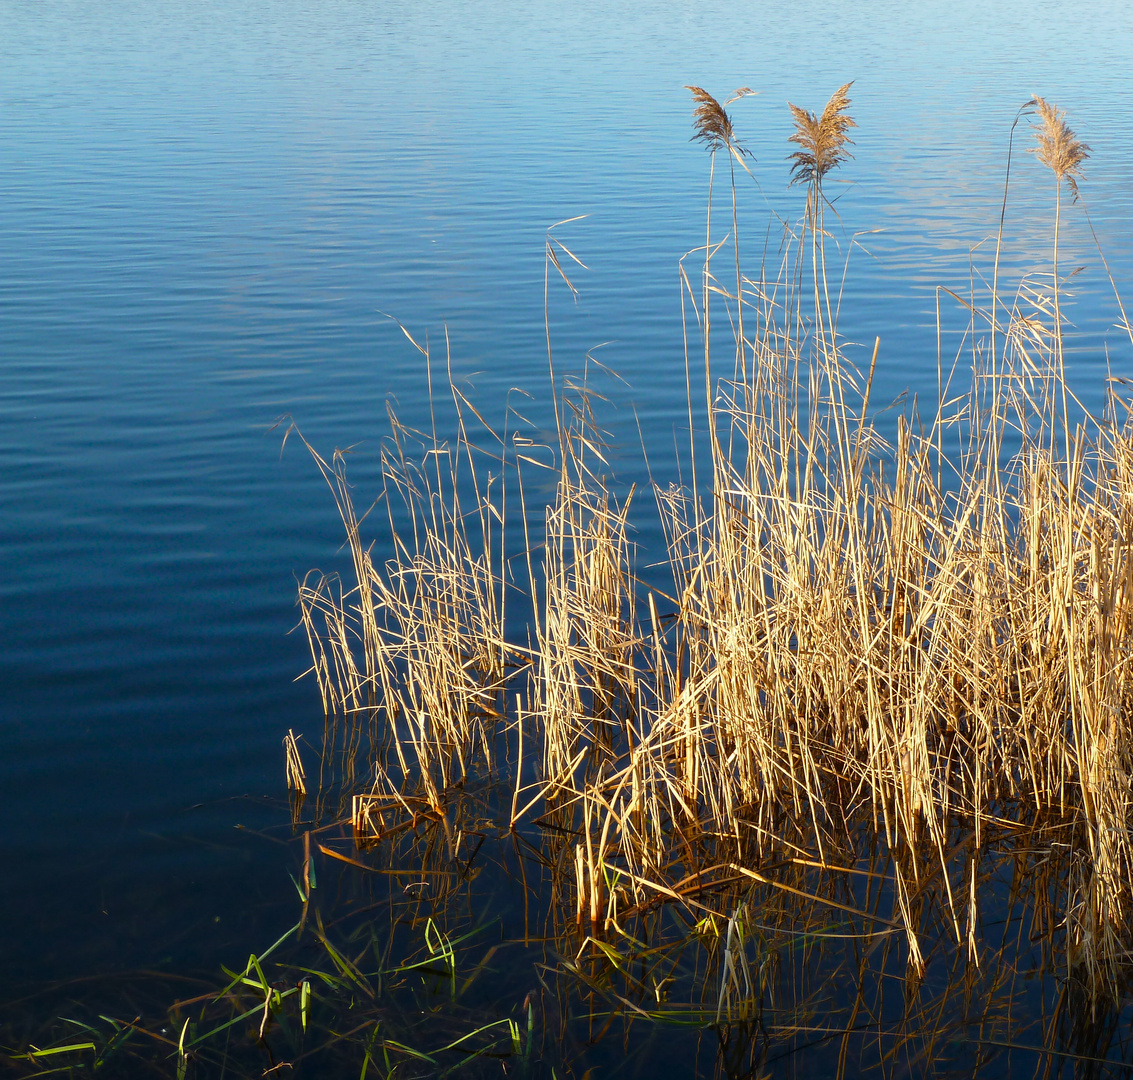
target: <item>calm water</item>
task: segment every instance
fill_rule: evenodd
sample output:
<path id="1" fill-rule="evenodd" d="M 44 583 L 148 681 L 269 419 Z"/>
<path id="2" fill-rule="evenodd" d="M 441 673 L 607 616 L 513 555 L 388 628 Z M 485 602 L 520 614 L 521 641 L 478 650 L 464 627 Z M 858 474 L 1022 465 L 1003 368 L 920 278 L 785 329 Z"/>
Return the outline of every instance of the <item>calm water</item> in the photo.
<path id="1" fill-rule="evenodd" d="M 559 234 L 591 269 L 578 272 L 579 301 L 553 290 L 551 309 L 560 368 L 577 372 L 590 347 L 630 384 L 619 399 L 625 470 L 636 469 L 631 401 L 664 469 L 684 400 L 677 259 L 702 241 L 708 158 L 690 136 L 689 82 L 724 96 L 741 84 L 760 91 L 732 111 L 760 186 L 742 178 L 742 229 L 753 269 L 772 213 L 795 219 L 802 196 L 786 190 L 790 101 L 818 110 L 837 85 L 854 78 L 855 158 L 841 171 L 839 244 L 862 232 L 847 280 L 842 329 L 856 342 L 882 335 L 878 399 L 935 387 L 934 286 L 969 282 L 969 251 L 997 226 L 1008 132 L 1018 106 L 1035 92 L 1058 103 L 1093 151 L 1082 190 L 1120 287 L 1133 297 L 1133 100 L 1133 10 L 1127 3 L 954 3 L 935 13 L 907 3 L 748 5 L 475 3 L 123 2 L 0 0 L 0 708 L 4 840 L 0 977 L 21 982 L 120 968 L 205 964 L 291 889 L 276 847 L 251 832 L 285 820 L 281 737 L 288 729 L 315 734 L 322 720 L 302 638 L 293 634 L 295 575 L 336 564 L 339 532 L 332 501 L 307 456 L 270 429 L 286 413 L 320 449 L 356 445 L 354 476 L 364 493 L 391 399 L 409 422 L 427 421 L 423 362 L 387 316 L 394 316 L 441 355 L 447 326 L 455 375 L 497 421 L 509 387 L 543 393 L 543 241 L 549 224 L 583 214 Z M 1069 313 L 1080 332 L 1075 372 L 1093 401 L 1107 358 L 1116 374 L 1133 375 L 1129 340 L 1110 328 L 1119 315 L 1079 213 L 1069 212 L 1064 264 L 1085 263 Z M 1046 268 L 1054 196 L 1048 173 L 1020 157 L 1007 214 L 1011 271 Z"/>

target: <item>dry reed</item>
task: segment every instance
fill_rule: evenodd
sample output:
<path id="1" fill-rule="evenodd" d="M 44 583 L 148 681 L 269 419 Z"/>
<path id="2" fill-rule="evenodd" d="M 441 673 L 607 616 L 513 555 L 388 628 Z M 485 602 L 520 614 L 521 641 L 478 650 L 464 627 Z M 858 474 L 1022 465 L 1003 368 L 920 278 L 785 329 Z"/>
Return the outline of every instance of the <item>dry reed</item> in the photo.
<path id="1" fill-rule="evenodd" d="M 831 97 L 820 116 L 789 103 L 796 130 L 788 139 L 802 148 L 788 156 L 793 163 L 791 171 L 791 184 L 820 184 L 826 174 L 852 156 L 846 148 L 853 141 L 848 138 L 848 130 L 857 125 L 848 112 L 850 82 L 843 85 Z"/>
<path id="2" fill-rule="evenodd" d="M 525 503 L 524 472 L 549 466 L 538 447 L 490 434 L 496 478 L 484 481 L 464 419 L 472 407 L 453 391 L 460 439 L 450 448 L 425 434 L 420 462 L 408 451 L 414 435 L 396 422 L 384 459 L 391 544 L 383 566 L 363 543 L 341 457 L 315 458 L 339 500 L 356 578 L 348 587 L 317 574 L 302 583 L 300 601 L 328 721 L 323 763 L 351 790 L 415 820 L 422 806 L 441 814 L 448 794 L 479 776 L 505 777 L 512 829 L 536 818 L 547 830 L 564 902 L 582 934 L 598 940 L 656 902 L 707 912 L 700 890 L 739 880 L 748 890 L 794 890 L 830 905 L 784 866 L 853 870 L 873 842 L 889 852 L 883 931 L 903 934 L 910 976 L 923 973 L 922 908 L 931 885 L 957 948 L 978 965 L 981 891 L 977 870 L 990 845 L 1029 830 L 1074 856 L 1062 900 L 1046 918 L 1063 926 L 1066 963 L 1095 996 L 1121 982 L 1133 923 L 1133 738 L 1126 718 L 1133 697 L 1133 430 L 1113 385 L 1105 414 L 1093 420 L 1071 402 L 1063 366 L 1056 262 L 1053 287 L 1029 277 L 1010 301 L 993 292 L 983 307 L 970 303 L 971 383 L 927 420 L 902 416 L 886 440 L 867 414 L 871 380 L 846 361 L 826 280 L 821 180 L 848 157 L 848 83 L 817 117 L 796 107 L 792 181 L 810 185 L 801 231 L 790 236 L 778 279 L 740 280 L 730 302 L 737 333 L 735 378 L 712 382 L 708 357 L 709 229 L 701 321 L 712 438 L 706 491 L 656 486 L 654 494 L 667 537 L 672 589 L 645 589 L 636 576 L 627 520 L 633 491 L 620 499 L 605 480 L 604 446 L 585 386 L 564 393 L 555 466 L 556 490 L 540 525 Z M 1038 157 L 1075 189 L 1085 151 L 1053 108 L 1039 99 Z M 732 120 L 712 96 L 693 86 L 695 139 L 733 150 Z M 507 616 L 529 639 L 510 636 L 503 616 L 513 563 L 527 566 L 526 610 Z M 367 810 L 356 823 L 360 839 L 384 836 L 386 819 Z M 727 944 L 729 986 L 756 979 Z M 504 525 L 517 501 L 523 542 L 510 548 Z M 362 756 L 375 779 L 362 781 L 354 763 Z M 736 994 L 724 991 L 719 1009 L 738 1009 Z M 503 747 L 518 753 L 508 779 Z"/>
<path id="3" fill-rule="evenodd" d="M 1081 165 L 1089 155 L 1090 147 L 1078 140 L 1065 121 L 1065 114 L 1036 94 L 1032 100 L 1041 122 L 1035 129 L 1036 146 L 1031 150 L 1041 162 L 1053 171 L 1058 181 L 1065 179 L 1077 196 L 1077 179 L 1081 178 Z"/>

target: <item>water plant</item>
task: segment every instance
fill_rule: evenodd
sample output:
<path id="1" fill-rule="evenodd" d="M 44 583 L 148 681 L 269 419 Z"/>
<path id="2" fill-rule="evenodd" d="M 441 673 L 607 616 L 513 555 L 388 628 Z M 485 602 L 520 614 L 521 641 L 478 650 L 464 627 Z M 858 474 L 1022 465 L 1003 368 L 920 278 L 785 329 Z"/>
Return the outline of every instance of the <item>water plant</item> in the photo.
<path id="1" fill-rule="evenodd" d="M 627 529 L 633 490 L 619 496 L 606 480 L 604 445 L 588 384 L 563 387 L 557 446 L 541 449 L 512 429 L 509 441 L 484 424 L 496 472 L 481 480 L 465 421 L 473 407 L 454 389 L 459 446 L 424 445 L 424 466 L 406 456 L 410 434 L 397 425 L 384 463 L 394 552 L 383 566 L 362 543 L 341 460 L 316 458 L 339 498 L 357 578 L 348 591 L 308 578 L 299 594 L 331 733 L 350 778 L 360 752 L 377 778 L 368 797 L 409 814 L 417 798 L 439 814 L 454 787 L 512 771 L 511 826 L 532 818 L 574 839 L 561 856 L 579 926 L 598 939 L 620 924 L 620 912 L 654 902 L 690 902 L 678 886 L 720 874 L 766 883 L 788 855 L 833 870 L 854 867 L 866 835 L 881 836 L 893 859 L 888 886 L 913 980 L 926 970 L 916 911 L 929 881 L 942 891 L 955 942 L 979 965 L 980 893 L 974 885 L 992 833 L 1008 823 L 1076 853 L 1065 908 L 1068 971 L 1098 994 L 1120 992 L 1130 926 L 1130 693 L 1129 485 L 1133 439 L 1113 384 L 1103 416 L 1089 417 L 1067 386 L 1057 265 L 1062 183 L 1075 192 L 1087 151 L 1054 108 L 1037 97 L 1036 156 L 1056 174 L 1054 269 L 1048 279 L 1026 278 L 1010 301 L 995 286 L 985 305 L 967 301 L 971 389 L 957 393 L 958 353 L 932 417 L 902 416 L 886 438 L 868 413 L 876 346 L 868 375 L 847 361 L 828 282 L 823 180 L 849 157 L 849 82 L 816 115 L 795 106 L 791 180 L 808 191 L 798 230 L 787 229 L 778 277 L 737 277 L 735 290 L 721 290 L 712 273 L 711 202 L 698 309 L 711 440 L 707 486 L 653 488 L 668 540 L 671 589 L 641 585 Z M 729 114 L 706 90 L 694 86 L 694 135 L 714 152 L 721 149 L 744 164 Z M 709 301 L 720 294 L 737 337 L 734 377 L 711 376 Z M 526 503 L 524 472 L 553 469 L 557 488 L 543 518 Z M 525 566 L 526 611 L 513 617 L 527 641 L 503 624 L 515 563 Z M 509 550 L 506 482 L 513 475 L 523 542 Z M 385 836 L 389 821 L 354 815 L 359 836 Z"/>

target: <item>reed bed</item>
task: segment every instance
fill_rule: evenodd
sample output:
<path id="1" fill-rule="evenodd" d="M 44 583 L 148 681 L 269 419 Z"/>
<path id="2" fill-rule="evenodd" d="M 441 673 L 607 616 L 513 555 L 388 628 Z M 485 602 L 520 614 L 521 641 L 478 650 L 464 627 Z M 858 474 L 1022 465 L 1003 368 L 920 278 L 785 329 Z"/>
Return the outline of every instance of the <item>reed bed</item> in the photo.
<path id="1" fill-rule="evenodd" d="M 1002 288 L 997 250 L 986 293 L 938 293 L 966 314 L 963 349 L 941 366 L 939 402 L 931 416 L 908 411 L 882 431 L 869 406 L 879 347 L 865 372 L 848 361 L 827 265 L 826 176 L 849 159 L 849 83 L 817 115 L 795 107 L 791 181 L 806 189 L 801 219 L 785 229 L 778 266 L 743 274 L 736 235 L 738 186 L 750 166 L 725 105 L 694 86 L 694 133 L 712 156 L 706 246 L 682 261 L 690 427 L 699 379 L 705 385 L 707 450 L 690 461 L 691 486 L 653 485 L 672 583 L 644 584 L 637 572 L 628 514 L 639 493 L 612 485 L 591 387 L 552 381 L 557 439 L 538 447 L 509 421 L 495 431 L 448 379 L 458 438 L 450 444 L 392 421 L 379 500 L 392 540 L 379 558 L 365 540 L 341 454 L 314 457 L 334 491 L 345 526 L 353 580 L 310 574 L 298 594 L 327 719 L 319 790 L 353 796 L 355 836 L 363 847 L 445 811 L 457 791 L 493 786 L 507 826 L 519 837 L 536 830 L 553 887 L 549 904 L 596 950 L 659 905 L 715 920 L 725 939 L 717 1009 L 739 1020 L 758 978 L 730 941 L 781 893 L 858 921 L 857 933 L 900 938 L 910 987 L 927 972 L 926 904 L 971 972 L 985 963 L 981 910 L 1000 901 L 986 888 L 988 858 L 1061 868 L 1055 879 L 1034 875 L 1028 917 L 1060 943 L 1048 955 L 1092 1003 L 1119 997 L 1126 983 L 1133 918 L 1133 666 L 1133 433 L 1123 380 L 1111 379 L 1102 413 L 1092 417 L 1073 394 L 1065 369 L 1058 244 L 1065 191 L 1076 201 L 1087 152 L 1055 108 L 1038 97 L 1021 109 L 1058 194 L 1050 271 Z M 712 203 L 719 154 L 727 159 L 733 230 L 715 238 Z M 547 285 L 576 258 L 552 230 L 547 241 Z M 554 496 L 542 512 L 528 501 L 532 474 L 554 477 Z M 882 882 L 869 897 L 844 885 L 858 872 Z"/>

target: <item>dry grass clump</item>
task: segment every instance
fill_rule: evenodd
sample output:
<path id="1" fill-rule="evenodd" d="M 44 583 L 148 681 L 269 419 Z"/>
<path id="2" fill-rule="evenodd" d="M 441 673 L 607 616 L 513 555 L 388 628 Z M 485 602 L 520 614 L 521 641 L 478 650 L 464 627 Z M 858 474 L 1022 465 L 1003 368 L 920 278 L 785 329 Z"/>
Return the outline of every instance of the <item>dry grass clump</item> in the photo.
<path id="1" fill-rule="evenodd" d="M 779 280 L 741 280 L 728 302 L 738 328 L 736 378 L 711 385 L 709 488 L 656 487 L 654 493 L 667 536 L 671 589 L 644 588 L 635 571 L 625 498 L 604 481 L 603 445 L 585 386 L 568 394 L 554 460 L 525 440 L 493 436 L 495 478 L 484 482 L 464 421 L 468 403 L 454 395 L 461 439 L 449 448 L 424 435 L 424 464 L 415 464 L 399 424 L 385 460 L 392 546 L 382 567 L 363 545 L 340 459 L 318 461 L 340 502 L 357 579 L 349 589 L 317 575 L 303 583 L 300 598 L 329 721 L 325 761 L 370 762 L 373 796 L 411 809 L 410 795 L 441 811 L 448 792 L 482 774 L 506 778 L 512 828 L 537 820 L 580 930 L 599 938 L 657 902 L 715 911 L 709 898 L 727 883 L 819 895 L 819 887 L 783 877 L 789 867 L 852 872 L 871 844 L 883 843 L 890 856 L 881 897 L 905 940 L 910 974 L 923 973 L 922 907 L 933 894 L 962 953 L 980 963 L 981 859 L 1006 836 L 1039 858 L 1073 854 L 1057 913 L 1066 964 L 1094 993 L 1122 981 L 1133 919 L 1133 549 L 1133 424 L 1112 392 L 1104 415 L 1090 419 L 1066 390 L 1056 273 L 970 307 L 971 387 L 957 394 L 949 376 L 934 416 L 903 416 L 886 439 L 867 413 L 870 381 L 846 359 L 827 289 L 818 186 L 847 155 L 847 83 L 818 118 L 797 108 L 793 180 L 812 184 L 800 234 L 789 236 Z M 1085 152 L 1054 110 L 1039 99 L 1041 160 L 1073 183 Z M 728 115 L 708 93 L 693 87 L 697 136 L 713 146 L 735 141 Z M 525 471 L 553 468 L 557 486 L 540 526 L 523 502 Z M 508 476 L 522 507 L 523 543 L 511 550 L 505 541 Z M 509 609 L 526 641 L 504 625 L 514 566 L 525 567 L 524 612 Z M 706 284 L 701 323 L 709 372 Z M 815 902 L 858 911 L 830 894 Z"/>

